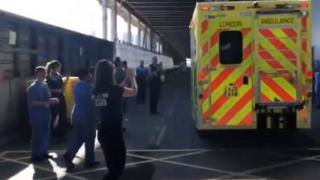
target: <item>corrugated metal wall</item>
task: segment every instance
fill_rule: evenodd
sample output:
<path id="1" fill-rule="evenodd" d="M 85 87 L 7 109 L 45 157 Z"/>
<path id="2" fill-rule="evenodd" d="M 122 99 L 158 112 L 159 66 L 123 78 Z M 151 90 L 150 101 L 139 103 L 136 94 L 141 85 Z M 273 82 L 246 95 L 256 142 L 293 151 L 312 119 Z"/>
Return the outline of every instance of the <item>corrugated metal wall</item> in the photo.
<path id="1" fill-rule="evenodd" d="M 45 65 L 48 60 L 57 59 L 62 62 L 64 74 L 72 74 L 82 67 L 89 67 L 94 65 L 100 58 L 113 59 L 113 43 L 52 26 L 14 15 L 6 12 L 0 11 L 0 99 L 0 137 L 5 134 L 12 133 L 12 130 L 18 127 L 26 127 L 27 123 L 27 112 L 25 90 L 25 84 L 26 80 L 32 78 L 34 66 Z"/>

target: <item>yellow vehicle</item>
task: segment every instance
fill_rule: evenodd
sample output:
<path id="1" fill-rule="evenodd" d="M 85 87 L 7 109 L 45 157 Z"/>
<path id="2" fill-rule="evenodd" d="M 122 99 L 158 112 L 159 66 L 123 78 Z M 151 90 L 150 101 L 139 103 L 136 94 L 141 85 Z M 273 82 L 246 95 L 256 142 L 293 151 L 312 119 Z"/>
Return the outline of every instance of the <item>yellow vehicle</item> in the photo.
<path id="1" fill-rule="evenodd" d="M 192 90 L 193 118 L 198 130 L 223 129 L 286 129 L 311 128 L 311 112 L 312 80 L 311 55 L 311 0 L 262 0 L 260 1 L 230 1 L 197 3 L 190 26 L 192 67 Z"/>

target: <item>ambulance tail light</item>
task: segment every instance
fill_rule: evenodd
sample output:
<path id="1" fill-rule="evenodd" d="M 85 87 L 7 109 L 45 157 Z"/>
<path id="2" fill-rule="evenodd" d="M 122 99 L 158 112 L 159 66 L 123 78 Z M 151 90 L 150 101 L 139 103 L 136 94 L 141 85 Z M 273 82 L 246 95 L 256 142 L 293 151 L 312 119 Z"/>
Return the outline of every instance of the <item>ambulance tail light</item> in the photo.
<path id="1" fill-rule="evenodd" d="M 308 78 L 312 79 L 314 75 L 313 71 L 309 71 L 306 73 L 307 77 Z"/>
<path id="2" fill-rule="evenodd" d="M 307 2 L 301 2 L 299 5 L 299 7 L 305 9 L 309 8 L 309 3 Z"/>

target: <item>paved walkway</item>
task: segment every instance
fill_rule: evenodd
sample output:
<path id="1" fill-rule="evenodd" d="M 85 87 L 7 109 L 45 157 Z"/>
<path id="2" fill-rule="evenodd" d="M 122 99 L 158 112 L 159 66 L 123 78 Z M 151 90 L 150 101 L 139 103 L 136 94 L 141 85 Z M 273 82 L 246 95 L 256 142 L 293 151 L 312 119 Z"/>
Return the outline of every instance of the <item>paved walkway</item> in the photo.
<path id="1" fill-rule="evenodd" d="M 190 118 L 191 105 L 190 100 L 189 75 L 175 72 L 168 77 L 162 93 L 160 107 L 161 115 L 153 116 L 148 113 L 148 107 L 144 105 L 136 105 L 133 99 L 129 101 L 129 111 L 127 115 L 129 121 L 125 122 L 127 129 L 125 135 L 127 147 L 127 166 L 124 174 L 120 179 L 127 180 L 189 180 L 212 179 L 272 179 L 305 180 L 318 180 L 320 176 L 320 127 L 318 110 L 314 110 L 314 129 L 299 131 L 293 133 L 283 132 L 231 131 L 218 131 L 210 133 L 206 139 L 201 139 L 197 134 Z M 0 148 L 0 179 L 19 179 L 23 180 L 34 179 L 47 179 L 51 180 L 60 179 L 87 179 L 91 180 L 100 179 L 107 173 L 102 152 L 97 143 L 96 157 L 102 164 L 96 168 L 88 169 L 83 167 L 83 149 L 79 152 L 76 159 L 77 166 L 74 173 L 66 173 L 63 161 L 61 157 L 67 144 L 51 144 L 50 154 L 55 155 L 55 159 L 37 164 L 31 164 L 29 156 L 30 152 L 28 139 L 12 143 Z"/>

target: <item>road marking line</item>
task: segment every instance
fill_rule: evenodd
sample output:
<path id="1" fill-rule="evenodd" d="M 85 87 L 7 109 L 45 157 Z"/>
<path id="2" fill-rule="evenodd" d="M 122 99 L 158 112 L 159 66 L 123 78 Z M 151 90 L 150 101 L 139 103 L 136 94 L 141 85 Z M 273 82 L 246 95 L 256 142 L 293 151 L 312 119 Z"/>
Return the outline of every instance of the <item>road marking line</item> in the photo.
<path id="1" fill-rule="evenodd" d="M 163 138 L 166 131 L 167 127 L 165 124 L 162 128 L 156 141 L 156 146 L 159 146 Z"/>
<path id="2" fill-rule="evenodd" d="M 29 166 L 30 164 L 31 163 L 21 162 L 23 161 L 14 160 L 9 158 L 1 157 L 1 159 L 11 162 L 22 165 Z M 51 169 L 46 168 L 33 164 L 33 167 L 38 169 L 41 170 L 54 173 L 58 173 L 56 172 Z M 79 180 L 87 180 L 84 178 L 80 177 L 72 175 L 73 174 L 66 173 L 66 176 L 69 177 Z"/>
<path id="3" fill-rule="evenodd" d="M 192 165 L 190 164 L 177 162 L 173 161 L 169 161 L 169 159 L 173 159 L 181 157 L 184 157 L 192 155 L 201 154 L 209 151 L 200 151 L 202 152 L 198 152 L 188 153 L 180 155 L 172 156 L 165 158 L 155 158 L 144 156 L 132 154 L 127 154 L 128 156 L 141 158 L 149 160 L 154 160 L 158 162 L 160 162 L 177 165 L 184 166 L 192 168 L 205 170 L 213 172 L 217 172 L 227 174 L 234 176 L 244 176 L 253 178 L 257 178 L 258 176 L 243 174 L 231 171 L 227 171 L 219 169 L 204 167 L 205 166 Z"/>
<path id="4" fill-rule="evenodd" d="M 95 172 L 100 171 L 106 171 L 104 170 L 108 171 L 108 168 L 106 167 L 102 167 L 100 168 L 93 169 L 87 170 L 85 170 L 73 173 L 73 174 L 77 175 L 82 174 Z M 154 162 L 157 160 L 145 160 L 143 161 L 135 162 L 131 163 L 127 163 L 126 166 L 126 168 L 130 168 L 129 167 L 138 165 L 143 164 Z"/>
<path id="5" fill-rule="evenodd" d="M 30 156 L 25 156 L 27 157 L 23 157 L 12 159 L 12 158 L 10 159 L 20 161 L 23 160 L 30 159 Z M 8 162 L 5 160 L 1 160 L 0 162 L 1 163 Z M 0 158 L 1 159 L 1 155 Z"/>
<path id="6" fill-rule="evenodd" d="M 187 149 L 128 149 L 127 152 L 165 152 L 163 151 L 172 152 L 177 152 L 190 151 L 209 150 L 230 150 L 234 151 L 239 150 L 256 150 L 262 152 L 266 151 L 279 150 L 286 150 L 301 151 L 305 150 L 310 151 L 320 151 L 320 148 L 231 148 L 233 149 L 227 148 L 210 148 L 212 149 L 206 148 L 199 148 L 189 149 L 185 148 Z M 0 156 L 3 155 L 10 153 L 29 153 L 32 151 L 28 150 L 14 150 L 10 151 L 6 151 L 2 153 L 0 153 Z M 66 150 L 64 149 L 50 149 L 50 152 L 63 152 Z M 96 151 L 101 151 L 101 149 L 97 149 Z"/>
<path id="7" fill-rule="evenodd" d="M 171 161 L 168 159 L 174 159 L 180 157 L 184 157 L 192 155 L 199 154 L 207 152 L 208 151 L 203 151 L 201 152 L 197 152 L 184 154 L 182 155 L 170 156 L 170 158 L 154 158 L 145 156 L 130 154 L 127 155 L 129 156 L 136 157 L 150 160 L 154 160 L 158 162 L 166 163 L 171 164 L 183 166 L 192 168 L 205 170 L 213 172 L 217 172 L 227 174 L 234 176 L 236 176 L 240 175 L 240 173 L 229 171 L 222 170 L 218 169 L 205 167 L 203 166 L 193 165 L 185 163 L 175 162 L 176 161 Z M 248 175 L 244 175 L 244 176 L 256 178 L 258 176 Z"/>
<path id="8" fill-rule="evenodd" d="M 134 149 L 130 149 L 132 150 L 127 150 L 127 152 L 183 152 L 198 151 L 214 151 L 214 149 L 148 149 L 144 150 Z"/>
<path id="9" fill-rule="evenodd" d="M 298 159 L 274 164 L 262 167 L 252 169 L 248 170 L 245 171 L 240 173 L 242 175 L 248 175 L 254 173 L 277 168 L 286 166 L 295 164 L 306 161 L 311 160 L 311 161 L 316 160 L 316 158 L 320 157 L 320 155 L 315 155 L 317 156 L 312 156 Z M 227 179 L 233 177 L 229 175 L 227 176 L 222 176 L 218 178 L 221 179 Z"/>
<path id="10" fill-rule="evenodd" d="M 0 155 L 1 157 L 7 154 L 7 151 L 4 151 L 0 153 Z"/>
<path id="11" fill-rule="evenodd" d="M 127 154 L 127 156 L 133 157 L 137 157 L 141 159 L 145 159 L 147 160 L 137 162 L 127 163 L 126 166 L 127 167 L 143 164 L 154 162 L 160 161 L 158 160 L 161 159 L 172 159 L 180 157 L 184 157 L 192 155 L 199 154 L 207 152 L 208 151 L 201 151 L 199 152 L 195 152 L 182 154 L 178 155 L 170 156 L 162 158 L 155 158 L 144 156 L 137 155 L 131 154 Z M 104 168 L 100 168 L 88 170 L 80 171 L 73 174 L 81 174 L 90 172 L 94 172 L 98 171 L 107 170 L 107 169 L 105 166 Z"/>

